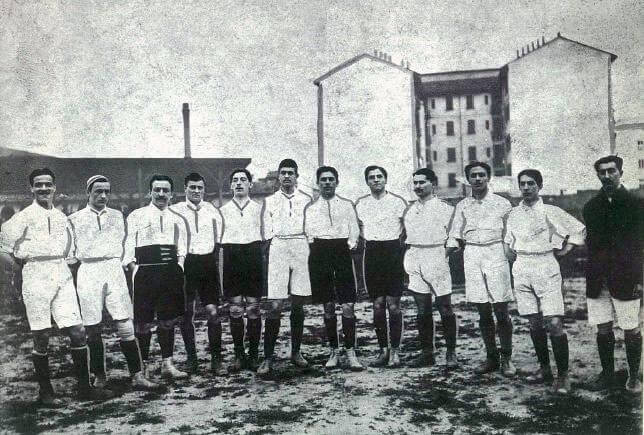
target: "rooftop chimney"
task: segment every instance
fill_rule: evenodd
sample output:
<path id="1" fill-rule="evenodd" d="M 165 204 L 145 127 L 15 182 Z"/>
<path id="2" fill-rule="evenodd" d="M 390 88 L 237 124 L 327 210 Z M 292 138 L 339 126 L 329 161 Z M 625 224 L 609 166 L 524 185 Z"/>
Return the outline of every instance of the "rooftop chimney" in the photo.
<path id="1" fill-rule="evenodd" d="M 184 158 L 189 159 L 191 158 L 190 133 L 190 112 L 188 103 L 183 103 L 182 108 L 183 119 L 184 125 Z"/>
<path id="2" fill-rule="evenodd" d="M 517 60 L 520 56 L 519 51 L 517 48 L 516 52 Z"/>
<path id="3" fill-rule="evenodd" d="M 532 47 L 532 51 L 536 50 L 535 49 L 535 45 L 534 42 L 531 43 Z"/>
<path id="4" fill-rule="evenodd" d="M 542 35 L 542 45 L 545 45 L 545 36 Z"/>

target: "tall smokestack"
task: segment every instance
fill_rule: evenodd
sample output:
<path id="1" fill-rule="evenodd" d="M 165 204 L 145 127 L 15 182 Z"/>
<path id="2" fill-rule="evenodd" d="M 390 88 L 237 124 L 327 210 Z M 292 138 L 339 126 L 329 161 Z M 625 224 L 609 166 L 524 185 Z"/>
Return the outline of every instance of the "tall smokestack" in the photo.
<path id="1" fill-rule="evenodd" d="M 184 125 L 184 158 L 188 159 L 191 158 L 190 132 L 190 112 L 188 103 L 183 103 L 182 108 L 183 119 Z"/>

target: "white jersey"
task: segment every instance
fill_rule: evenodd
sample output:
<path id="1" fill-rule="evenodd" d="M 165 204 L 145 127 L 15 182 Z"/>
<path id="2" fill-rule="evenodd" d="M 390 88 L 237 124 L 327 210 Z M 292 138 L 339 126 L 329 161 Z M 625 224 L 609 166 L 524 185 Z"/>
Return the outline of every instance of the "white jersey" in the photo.
<path id="1" fill-rule="evenodd" d="M 427 246 L 438 246 L 445 245 L 448 239 L 454 215 L 454 207 L 437 197 L 434 197 L 424 202 L 418 200 L 411 203 L 404 212 L 404 225 L 407 237 L 405 242 L 410 245 Z"/>
<path id="2" fill-rule="evenodd" d="M 311 196 L 299 190 L 295 190 L 293 194 L 289 195 L 280 190 L 265 199 L 264 224 L 265 222 L 265 238 L 268 239 L 275 237 L 280 238 L 304 238 L 304 209 L 312 200 Z"/>
<path id="3" fill-rule="evenodd" d="M 223 226 L 221 243 L 226 244 L 247 244 L 252 242 L 265 240 L 264 235 L 263 210 L 265 206 L 264 200 L 261 205 L 251 199 L 247 199 L 243 204 L 239 204 L 235 198 L 220 208 L 223 219 Z"/>
<path id="4" fill-rule="evenodd" d="M 123 246 L 126 234 L 124 217 L 120 211 L 107 207 L 100 211 L 95 210 L 88 205 L 84 208 L 72 214 L 69 218 L 74 237 L 74 245 L 69 257 L 74 257 L 82 262 L 87 260 L 98 259 L 122 259 L 123 253 Z"/>
<path id="5" fill-rule="evenodd" d="M 323 239 L 340 239 L 347 238 L 349 248 L 352 249 L 356 246 L 359 235 L 359 228 L 355 210 L 351 201 L 336 195 L 328 201 L 320 196 L 317 200 L 307 205 L 304 212 L 305 218 L 305 231 L 310 243 L 316 238 Z"/>
<path id="6" fill-rule="evenodd" d="M 486 245 L 503 241 L 505 230 L 505 221 L 512 208 L 511 203 L 501 196 L 489 192 L 481 199 L 477 199 L 473 197 L 467 197 L 463 199 L 457 204 L 454 215 L 454 220 L 451 229 L 450 238 L 455 239 L 463 239 L 467 244 Z"/>
<path id="7" fill-rule="evenodd" d="M 188 236 L 188 253 L 198 255 L 205 255 L 213 252 L 216 244 L 221 240 L 223 225 L 223 218 L 221 213 L 215 206 L 208 202 L 202 201 L 196 207 L 190 200 L 172 205 L 171 209 L 185 218 L 187 224 Z"/>
<path id="8" fill-rule="evenodd" d="M 404 212 L 407 207 L 407 202 L 401 197 L 387 191 L 382 198 L 378 199 L 374 198 L 371 194 L 363 196 L 357 200 L 355 207 L 359 223 L 365 240 L 374 241 L 386 241 L 398 239 L 402 232 L 403 227 L 402 223 L 402 219 Z"/>

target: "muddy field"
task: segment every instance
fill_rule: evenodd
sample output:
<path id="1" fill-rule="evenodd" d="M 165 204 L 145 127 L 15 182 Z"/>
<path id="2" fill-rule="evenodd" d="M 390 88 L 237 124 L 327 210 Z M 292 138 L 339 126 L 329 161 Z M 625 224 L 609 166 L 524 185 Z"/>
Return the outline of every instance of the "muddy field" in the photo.
<path id="1" fill-rule="evenodd" d="M 570 433 L 636 434 L 642 431 L 641 399 L 623 392 L 609 395 L 585 390 L 586 381 L 600 370 L 593 331 L 586 321 L 582 279 L 567 279 L 566 284 L 566 323 L 570 343 L 573 392 L 570 396 L 553 396 L 544 387 L 527 385 L 520 375 L 509 381 L 498 374 L 477 377 L 472 370 L 483 358 L 482 343 L 477 332 L 477 316 L 460 291 L 452 297 L 460 320 L 458 351 L 460 368 L 451 372 L 444 371 L 444 344 L 439 316 L 437 312 L 437 365 L 431 368 L 371 369 L 356 374 L 344 369 L 328 371 L 323 368 L 326 358 L 320 307 L 308 306 L 303 351 L 313 365 L 307 370 L 294 369 L 288 362 L 288 317 L 284 316 L 278 353 L 281 358 L 272 377 L 263 380 L 249 371 L 214 379 L 207 371 L 206 334 L 204 317 L 196 319 L 203 372 L 184 382 L 172 384 L 166 394 L 135 392 L 127 387 L 127 369 L 113 331 L 107 338 L 107 361 L 111 388 L 120 394 L 116 399 L 102 403 L 79 403 L 72 400 L 73 384 L 66 340 L 57 335 L 50 341 L 54 388 L 67 404 L 60 410 L 39 409 L 33 402 L 38 393 L 30 360 L 31 344 L 26 323 L 20 315 L 0 316 L 0 351 L 2 415 L 0 429 L 3 433 L 227 433 L 255 434 L 268 433 Z M 357 304 L 359 356 L 365 363 L 375 358 L 377 350 L 376 338 L 371 325 L 371 305 L 364 302 Z M 515 331 L 514 362 L 523 371 L 535 370 L 537 366 L 526 323 L 513 310 Z M 402 354 L 404 361 L 417 353 L 414 302 L 406 296 L 403 301 L 405 315 Z M 616 365 L 623 382 L 626 365 L 621 331 L 617 331 Z M 176 365 L 182 366 L 185 359 L 181 337 L 177 334 Z M 224 336 L 228 360 L 232 351 L 232 342 L 225 321 Z M 153 339 L 154 358 L 159 359 L 158 346 Z"/>

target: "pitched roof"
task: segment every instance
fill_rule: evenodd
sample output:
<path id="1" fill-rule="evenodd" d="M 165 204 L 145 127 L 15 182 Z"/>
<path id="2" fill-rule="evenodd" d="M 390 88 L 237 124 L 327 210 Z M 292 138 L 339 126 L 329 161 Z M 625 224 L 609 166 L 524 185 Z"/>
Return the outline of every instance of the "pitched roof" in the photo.
<path id="1" fill-rule="evenodd" d="M 382 63 L 389 66 L 408 73 L 413 71 L 389 61 L 372 55 L 371 54 L 363 53 L 352 58 L 338 65 L 327 72 L 313 81 L 314 85 L 319 85 L 321 81 L 338 72 L 365 58 Z"/>
<path id="2" fill-rule="evenodd" d="M 507 63 L 512 63 L 517 61 L 525 57 L 558 40 L 561 40 L 569 42 L 597 51 L 610 55 L 611 62 L 614 62 L 618 56 L 614 54 L 604 50 L 567 38 L 563 36 L 558 32 L 556 37 L 549 41 L 544 43 L 530 51 Z"/>

